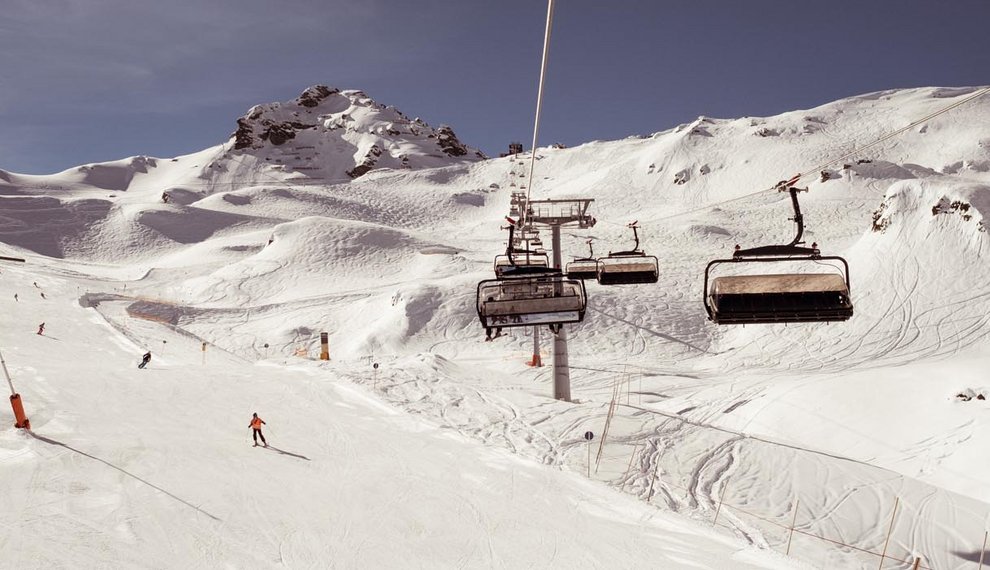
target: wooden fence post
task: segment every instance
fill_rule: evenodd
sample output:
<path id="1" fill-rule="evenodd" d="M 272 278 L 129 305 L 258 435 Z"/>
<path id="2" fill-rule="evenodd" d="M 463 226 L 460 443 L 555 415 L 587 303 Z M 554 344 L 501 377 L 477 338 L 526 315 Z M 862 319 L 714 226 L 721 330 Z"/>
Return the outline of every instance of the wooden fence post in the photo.
<path id="1" fill-rule="evenodd" d="M 983 546 L 980 553 L 979 570 L 982 570 L 987 543 L 988 534 L 990 534 L 990 531 L 986 531 L 983 543 Z"/>
<path id="2" fill-rule="evenodd" d="M 919 570 L 921 559 L 920 557 L 915 557 L 914 565 L 913 566 L 913 570 Z"/>
<path id="3" fill-rule="evenodd" d="M 616 406 L 615 394 L 613 394 L 613 399 L 610 403 L 608 410 L 606 419 L 596 458 L 596 467 L 595 472 L 597 473 L 601 460 L 605 443 L 608 433 L 612 417 L 613 417 Z"/>
<path id="4" fill-rule="evenodd" d="M 895 504 L 892 512 L 890 524 L 888 530 L 887 536 L 885 541 L 878 570 L 882 570 L 883 563 L 885 558 L 888 545 L 893 526 L 894 526 L 895 517 L 899 502 L 899 497 L 895 497 Z"/>
<path id="5" fill-rule="evenodd" d="M 720 491 L 719 497 L 719 501 L 713 521 L 713 526 L 717 526 L 717 521 L 721 507 L 723 503 L 725 493 L 727 489 L 729 481 L 729 478 L 726 478 L 725 484 Z"/>
<path id="6" fill-rule="evenodd" d="M 654 472 L 651 481 L 648 494 L 648 503 L 651 503 L 652 499 L 654 486 L 657 478 L 660 466 L 659 447 L 657 455 L 658 455 Z"/>
<path id="7" fill-rule="evenodd" d="M 796 519 L 799 503 L 799 499 L 797 499 L 795 503 L 792 520 L 792 523 L 789 530 L 789 535 L 785 555 L 789 555 L 794 529 L 796 523 Z"/>
<path id="8" fill-rule="evenodd" d="M 640 442 L 636 442 L 628 463 L 623 482 L 623 484 L 620 490 L 624 488 L 626 479 L 628 480 L 630 469 L 631 471 L 631 465 L 636 455 Z"/>

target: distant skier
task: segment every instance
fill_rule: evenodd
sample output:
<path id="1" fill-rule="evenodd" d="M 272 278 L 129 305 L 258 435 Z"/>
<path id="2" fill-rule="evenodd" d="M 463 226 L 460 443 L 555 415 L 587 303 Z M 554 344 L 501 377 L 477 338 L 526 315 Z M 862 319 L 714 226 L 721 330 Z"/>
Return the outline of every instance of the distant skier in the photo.
<path id="1" fill-rule="evenodd" d="M 150 350 L 143 355 L 141 363 L 138 366 L 139 369 L 144 369 L 150 361 L 152 356 Z"/>
<path id="2" fill-rule="evenodd" d="M 169 195 L 167 191 L 164 191 L 161 197 L 163 203 L 167 204 L 169 201 Z"/>
<path id="3" fill-rule="evenodd" d="M 19 301 L 18 294 L 15 293 L 14 295 L 15 301 Z"/>
<path id="4" fill-rule="evenodd" d="M 44 292 L 41 292 L 40 294 L 41 298 L 46 299 L 46 296 Z"/>
<path id="5" fill-rule="evenodd" d="M 44 335 L 45 323 L 43 322 L 39 325 L 37 333 L 39 335 Z"/>
<path id="6" fill-rule="evenodd" d="M 260 437 L 264 447 L 268 447 L 267 443 L 263 434 L 262 433 L 262 426 L 267 424 L 254 412 L 252 419 L 249 424 L 249 428 L 253 429 L 253 434 L 254 446 L 258 446 L 258 438 Z"/>

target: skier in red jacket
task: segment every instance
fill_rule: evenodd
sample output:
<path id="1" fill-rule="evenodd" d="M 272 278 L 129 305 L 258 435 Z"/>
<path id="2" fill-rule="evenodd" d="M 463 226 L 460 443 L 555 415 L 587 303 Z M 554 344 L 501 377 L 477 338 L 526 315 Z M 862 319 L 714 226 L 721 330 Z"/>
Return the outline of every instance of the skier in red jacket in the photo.
<path id="1" fill-rule="evenodd" d="M 264 447 L 268 447 L 267 443 L 262 432 L 262 425 L 266 424 L 255 412 L 249 425 L 249 426 L 253 431 L 254 446 L 258 446 L 258 438 L 260 437 Z"/>

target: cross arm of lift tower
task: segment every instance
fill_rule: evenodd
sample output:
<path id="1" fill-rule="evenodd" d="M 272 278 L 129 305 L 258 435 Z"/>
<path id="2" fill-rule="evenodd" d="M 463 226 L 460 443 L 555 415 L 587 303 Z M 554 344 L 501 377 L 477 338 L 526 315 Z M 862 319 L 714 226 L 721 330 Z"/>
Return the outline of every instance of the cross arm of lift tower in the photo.
<path id="1" fill-rule="evenodd" d="M 523 225 L 543 225 L 551 227 L 558 227 L 576 224 L 578 228 L 585 229 L 593 227 L 596 223 L 596 219 L 587 212 L 594 199 L 586 198 L 576 198 L 574 199 L 558 199 L 532 200 L 525 202 Z"/>

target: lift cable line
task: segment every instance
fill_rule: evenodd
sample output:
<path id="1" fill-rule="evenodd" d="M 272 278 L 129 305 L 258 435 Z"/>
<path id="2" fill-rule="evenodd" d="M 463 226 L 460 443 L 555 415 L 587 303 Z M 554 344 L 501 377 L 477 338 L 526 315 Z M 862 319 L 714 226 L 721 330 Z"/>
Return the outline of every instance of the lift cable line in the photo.
<path id="1" fill-rule="evenodd" d="M 821 164 L 797 175 L 792 179 L 795 182 L 804 176 L 818 172 L 847 158 L 855 155 L 884 142 L 898 135 L 924 123 L 938 116 L 963 105 L 982 96 L 990 91 L 990 87 L 985 87 L 966 97 L 915 121 L 906 126 L 885 135 L 868 144 L 855 149 L 832 160 Z"/>
<path id="2" fill-rule="evenodd" d="M 513 194 L 510 200 L 510 212 L 519 211 L 520 245 L 536 253 L 543 247 L 536 226 L 549 227 L 551 231 L 552 265 L 542 271 L 542 275 L 531 273 L 527 276 L 513 276 L 517 263 L 512 251 L 516 244 L 511 232 L 507 256 L 510 267 L 502 269 L 503 275 L 497 279 L 479 282 L 477 293 L 477 305 L 479 317 L 486 328 L 505 326 L 548 325 L 553 334 L 553 359 L 554 399 L 570 401 L 570 382 L 567 349 L 567 329 L 561 325 L 577 323 L 583 320 L 587 302 L 583 279 L 569 279 L 563 271 L 561 240 L 561 227 L 575 225 L 582 229 L 592 228 L 597 221 L 587 212 L 594 199 L 587 198 L 530 200 L 534 184 L 535 165 L 555 0 L 548 0 L 547 16 L 530 161 L 528 187 L 519 186 L 525 193 Z M 539 326 L 533 326 L 533 366 L 542 366 L 539 344 Z"/>
<path id="3" fill-rule="evenodd" d="M 543 101 L 544 89 L 548 59 L 555 0 L 548 0 L 547 18 L 545 32 L 537 99 L 536 109 L 531 150 L 530 165 L 526 201 L 530 201 L 533 184 L 538 137 L 542 106 Z M 524 225 L 529 222 L 528 215 L 524 211 L 523 216 Z"/>

